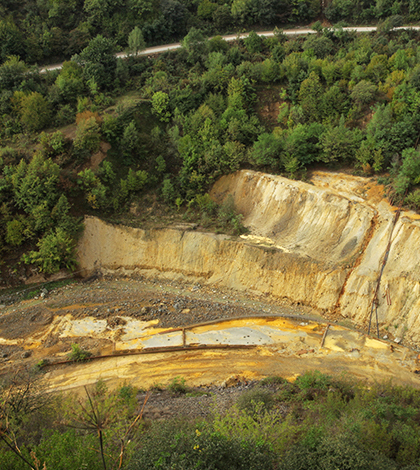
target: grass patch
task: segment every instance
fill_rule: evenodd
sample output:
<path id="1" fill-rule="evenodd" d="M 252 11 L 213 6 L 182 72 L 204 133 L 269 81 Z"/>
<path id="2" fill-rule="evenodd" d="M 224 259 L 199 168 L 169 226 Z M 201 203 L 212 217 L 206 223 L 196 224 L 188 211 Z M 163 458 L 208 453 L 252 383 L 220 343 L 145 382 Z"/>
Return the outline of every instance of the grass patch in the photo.
<path id="1" fill-rule="evenodd" d="M 173 394 L 186 394 L 186 393 L 190 392 L 190 387 L 186 386 L 186 382 L 185 378 L 176 375 L 167 387 L 167 390 Z"/>
<path id="2" fill-rule="evenodd" d="M 72 278 L 70 279 L 61 280 L 50 282 L 37 284 L 34 286 L 29 287 L 25 285 L 3 290 L 0 299 L 0 304 L 8 298 L 15 301 L 20 300 L 29 300 L 41 294 L 44 289 L 49 291 L 56 289 L 78 282 L 78 280 Z"/>

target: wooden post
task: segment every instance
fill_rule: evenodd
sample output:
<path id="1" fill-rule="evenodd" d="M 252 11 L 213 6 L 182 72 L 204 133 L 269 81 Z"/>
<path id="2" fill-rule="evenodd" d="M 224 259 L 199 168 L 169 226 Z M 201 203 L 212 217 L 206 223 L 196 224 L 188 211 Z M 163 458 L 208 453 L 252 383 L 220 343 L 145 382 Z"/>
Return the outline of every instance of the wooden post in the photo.
<path id="1" fill-rule="evenodd" d="M 330 326 L 330 324 L 328 323 L 323 335 L 321 343 L 321 348 L 323 347 L 325 342 L 326 336 Z"/>

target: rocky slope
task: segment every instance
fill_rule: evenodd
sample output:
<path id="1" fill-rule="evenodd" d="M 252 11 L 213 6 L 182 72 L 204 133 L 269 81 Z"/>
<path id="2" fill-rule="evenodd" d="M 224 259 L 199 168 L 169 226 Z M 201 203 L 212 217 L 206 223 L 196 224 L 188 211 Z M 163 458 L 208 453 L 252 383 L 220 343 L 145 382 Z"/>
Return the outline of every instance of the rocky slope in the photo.
<path id="1" fill-rule="evenodd" d="M 396 208 L 389 205 L 382 198 L 373 180 L 337 174 L 314 173 L 309 184 L 279 177 L 245 170 L 222 178 L 213 186 L 212 197 L 219 202 L 231 194 L 251 233 L 241 239 L 178 227 L 163 229 L 143 230 L 111 225 L 91 216 L 85 220 L 86 229 L 79 245 L 79 261 L 86 274 L 98 268 L 104 273 L 138 274 L 169 279 L 192 279 L 209 285 L 233 288 L 237 290 L 271 295 L 349 318 L 358 325 L 367 327 L 377 281 L 390 242 L 389 257 L 384 267 L 378 295 L 378 318 L 382 333 L 409 343 L 419 344 L 420 340 L 417 318 L 419 310 L 420 252 L 419 248 L 420 223 L 416 214 L 403 212 L 394 226 Z"/>

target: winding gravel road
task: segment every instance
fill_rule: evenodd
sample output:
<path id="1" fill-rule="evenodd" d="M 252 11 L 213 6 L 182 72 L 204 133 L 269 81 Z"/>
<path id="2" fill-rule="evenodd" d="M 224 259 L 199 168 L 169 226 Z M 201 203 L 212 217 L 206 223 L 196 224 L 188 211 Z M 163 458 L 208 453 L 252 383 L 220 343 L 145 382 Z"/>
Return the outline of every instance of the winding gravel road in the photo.
<path id="1" fill-rule="evenodd" d="M 177 49 L 181 47 L 181 42 L 151 47 L 145 49 L 138 54 L 142 55 L 148 55 L 159 54 L 171 50 Z M 297 29 L 285 30 L 282 32 L 288 36 L 311 34 L 315 34 L 316 31 L 306 28 L 295 28 Z M 356 27 L 344 27 L 343 31 L 369 32 L 376 31 L 377 27 L 375 26 L 358 26 Z M 226 35 L 222 36 L 226 41 L 232 41 L 238 38 L 243 39 L 247 37 L 251 33 L 247 33 Z M 63 63 L 46 66 L 40 69 L 40 73 L 44 73 L 48 71 L 58 70 L 62 68 Z M 265 32 L 259 32 L 258 35 L 266 37 L 274 37 L 274 31 L 267 31 Z M 395 28 L 396 30 L 409 29 L 420 30 L 420 26 L 404 26 Z M 121 58 L 127 57 L 130 53 L 124 52 L 116 53 L 116 57 Z"/>

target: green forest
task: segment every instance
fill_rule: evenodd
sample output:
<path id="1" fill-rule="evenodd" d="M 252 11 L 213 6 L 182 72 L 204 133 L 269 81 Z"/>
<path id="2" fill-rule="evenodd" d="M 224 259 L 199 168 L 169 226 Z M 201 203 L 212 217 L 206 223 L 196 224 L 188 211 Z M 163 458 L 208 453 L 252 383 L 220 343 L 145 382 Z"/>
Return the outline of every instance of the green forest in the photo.
<path id="1" fill-rule="evenodd" d="M 413 388 L 382 383 L 368 386 L 344 376 L 333 377 L 314 371 L 303 374 L 293 383 L 275 375 L 248 386 L 223 413 L 218 408 L 214 389 L 190 388 L 181 377 L 176 377 L 166 386 L 157 384 L 148 393 L 125 384 L 110 392 L 102 381 L 88 388 L 79 395 L 60 396 L 46 393 L 39 381 L 40 373 L 34 375 L 21 372 L 4 385 L 0 419 L 4 424 L 0 430 L 0 465 L 3 470 L 108 470 L 211 470 L 414 470 L 419 468 L 420 456 L 419 432 L 420 392 Z M 175 417 L 157 420 L 141 419 L 150 402 L 150 393 L 164 393 L 175 402 L 181 400 L 194 402 L 197 398 L 213 396 L 214 405 L 206 418 L 188 417 Z"/>
<path id="2" fill-rule="evenodd" d="M 11 55 L 18 55 L 27 63 L 49 63 L 70 57 L 80 52 L 99 34 L 111 39 L 121 48 L 127 47 L 129 34 L 136 26 L 141 28 L 147 44 L 167 43 L 185 36 L 192 26 L 199 28 L 207 35 L 238 31 L 251 26 L 260 27 L 279 25 L 307 24 L 317 19 L 321 13 L 322 2 L 314 0 L 180 0 L 0 0 L 0 62 L 5 61 Z M 393 15 L 399 15 L 409 22 L 418 21 L 420 17 L 420 6 L 416 0 L 326 0 L 323 14 L 328 22 L 335 23 L 342 21 L 357 24 L 363 24 L 385 19 Z"/>
<path id="3" fill-rule="evenodd" d="M 333 27 L 324 27 L 320 21 L 312 22 L 313 34 L 290 37 L 277 27 L 273 37 L 265 38 L 252 31 L 247 38 L 228 42 L 218 35 L 209 39 L 208 34 L 268 25 L 278 21 L 284 25 L 313 20 L 320 15 L 319 2 L 300 0 L 263 3 L 271 12 L 265 19 L 248 12 L 265 12 L 262 1 L 227 4 L 164 2 L 158 5 L 129 1 L 123 9 L 119 2 L 95 1 L 61 3 L 54 1 L 1 2 L 2 61 L 0 67 L 0 247 L 2 284 L 19 283 L 22 276 L 40 272 L 47 274 L 76 267 L 74 248 L 85 214 L 97 214 L 110 221 L 129 221 L 132 204 L 143 205 L 147 194 L 172 213 L 191 219 L 197 218 L 202 226 L 239 235 L 245 229 L 230 202 L 218 208 L 206 193 L 219 176 L 245 167 L 305 180 L 307 170 L 320 165 L 335 169 L 346 167 L 361 175 L 378 175 L 392 201 L 416 210 L 420 208 L 420 161 L 418 147 L 420 136 L 420 33 L 413 29 L 393 29 L 419 16 L 415 2 L 360 1 L 350 10 L 348 0 L 327 1 L 324 18 L 342 22 Z M 181 48 L 154 56 L 138 54 L 148 44 L 176 39 L 184 34 Z M 344 22 L 365 22 L 379 20 L 377 32 L 360 34 L 342 29 Z M 170 4 L 183 11 L 182 28 L 172 30 L 164 9 Z M 42 72 L 37 64 L 67 57 L 61 69 Z M 219 27 L 213 17 L 220 8 L 229 7 L 229 21 Z M 63 39 L 54 47 L 43 41 L 56 35 Z M 160 35 L 149 32 L 164 23 L 167 31 Z M 115 53 L 121 49 L 129 51 L 128 58 L 116 58 Z M 146 213 L 137 218 L 137 227 L 148 218 Z M 69 48 L 73 35 L 81 40 L 73 47 Z M 91 165 L 96 155 L 102 155 L 99 165 Z M 233 13 L 244 7 L 243 20 Z M 203 18 L 204 4 L 213 14 Z M 177 17 L 171 9 L 171 22 Z"/>

